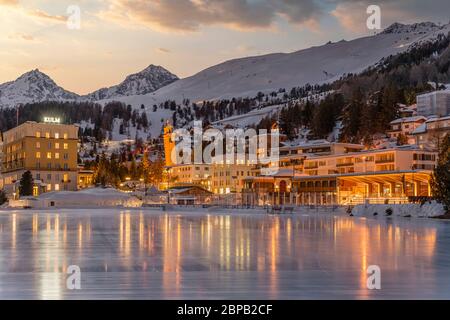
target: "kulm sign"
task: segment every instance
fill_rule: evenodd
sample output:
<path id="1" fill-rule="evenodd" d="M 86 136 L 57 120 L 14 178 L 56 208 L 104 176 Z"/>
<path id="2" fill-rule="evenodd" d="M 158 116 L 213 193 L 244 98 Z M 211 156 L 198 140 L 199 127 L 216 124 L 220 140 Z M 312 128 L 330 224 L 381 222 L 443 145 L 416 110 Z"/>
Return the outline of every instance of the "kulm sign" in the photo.
<path id="1" fill-rule="evenodd" d="M 44 117 L 44 123 L 48 123 L 59 124 L 61 123 L 61 119 L 58 117 Z"/>

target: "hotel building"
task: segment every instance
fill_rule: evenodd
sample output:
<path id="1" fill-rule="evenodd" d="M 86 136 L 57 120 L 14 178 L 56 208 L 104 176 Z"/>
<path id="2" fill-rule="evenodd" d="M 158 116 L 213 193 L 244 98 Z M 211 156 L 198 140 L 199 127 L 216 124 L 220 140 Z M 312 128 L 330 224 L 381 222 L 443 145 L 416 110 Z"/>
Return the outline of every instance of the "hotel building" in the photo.
<path id="1" fill-rule="evenodd" d="M 431 172 L 435 167 L 437 156 L 435 152 L 409 145 L 390 149 L 373 150 L 325 155 L 306 154 L 298 165 L 290 167 L 281 167 L 278 173 L 272 176 L 260 176 L 246 179 L 244 192 L 248 195 L 246 199 L 247 203 L 263 205 L 264 204 L 283 204 L 287 203 L 300 205 L 313 204 L 329 205 L 333 204 L 354 204 L 366 202 L 408 202 L 408 197 L 431 196 L 430 185 Z M 286 160 L 282 158 L 280 162 Z"/>
<path id="2" fill-rule="evenodd" d="M 29 171 L 33 174 L 34 181 L 33 195 L 38 195 L 43 192 L 66 190 L 77 191 L 77 159 L 78 127 L 74 125 L 66 125 L 54 123 L 47 123 L 25 122 L 17 127 L 3 133 L 2 160 L 2 178 L 4 187 L 6 192 L 11 193 L 16 192 L 17 186 L 24 172 Z"/>

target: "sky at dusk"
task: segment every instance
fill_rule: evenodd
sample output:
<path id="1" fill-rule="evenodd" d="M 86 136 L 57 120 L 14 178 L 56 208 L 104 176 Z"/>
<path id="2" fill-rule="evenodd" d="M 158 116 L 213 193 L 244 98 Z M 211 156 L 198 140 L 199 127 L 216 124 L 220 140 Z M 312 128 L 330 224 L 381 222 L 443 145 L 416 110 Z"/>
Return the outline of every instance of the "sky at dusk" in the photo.
<path id="1" fill-rule="evenodd" d="M 128 74 L 138 72 L 150 64 L 161 65 L 182 78 L 192 75 L 205 68 L 230 59 L 276 52 L 290 52 L 331 41 L 348 40 L 375 32 L 366 28 L 367 7 L 373 3 L 381 7 L 382 28 L 394 22 L 410 23 L 428 21 L 439 23 L 449 23 L 450 0 L 384 0 L 380 1 L 364 0 L 136 0 L 0 0 L 0 83 L 13 80 L 25 72 L 37 68 L 46 73 L 65 89 L 82 94 L 121 82 Z M 67 25 L 67 8 L 72 5 L 79 6 L 81 20 L 80 29 L 70 29 Z"/>

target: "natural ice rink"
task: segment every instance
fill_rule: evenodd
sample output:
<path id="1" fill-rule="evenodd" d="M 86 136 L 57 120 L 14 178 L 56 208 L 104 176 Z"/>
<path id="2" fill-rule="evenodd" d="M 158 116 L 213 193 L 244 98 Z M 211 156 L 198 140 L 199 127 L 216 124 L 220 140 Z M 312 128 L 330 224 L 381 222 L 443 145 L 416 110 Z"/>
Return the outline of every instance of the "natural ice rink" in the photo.
<path id="1" fill-rule="evenodd" d="M 450 226 L 448 222 L 428 219 L 386 218 L 353 218 L 332 213 L 279 216 L 255 214 L 168 213 L 157 211 L 102 209 L 49 211 L 0 211 L 0 299 L 262 299 L 317 299 L 340 298 L 345 299 L 450 298 Z M 68 265 L 78 265 L 81 269 L 81 290 L 68 290 L 66 284 Z M 368 290 L 366 284 L 368 275 L 366 271 L 369 265 L 378 265 L 381 269 L 381 290 Z"/>

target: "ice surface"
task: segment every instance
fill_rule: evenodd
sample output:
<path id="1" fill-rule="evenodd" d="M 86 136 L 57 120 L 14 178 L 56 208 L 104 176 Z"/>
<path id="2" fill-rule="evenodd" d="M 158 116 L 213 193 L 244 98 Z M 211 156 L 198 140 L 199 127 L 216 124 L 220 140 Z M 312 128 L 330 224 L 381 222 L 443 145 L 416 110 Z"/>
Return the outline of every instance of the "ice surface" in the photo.
<path id="1" fill-rule="evenodd" d="M 153 211 L 108 209 L 94 210 L 66 210 L 53 211 L 0 211 L 0 299 L 133 299 L 275 299 L 340 298 L 345 299 L 450 298 L 450 223 L 428 219 L 372 218 L 351 217 L 330 213 L 299 214 L 284 216 L 274 216 L 263 214 L 244 214 L 168 213 Z M 81 290 L 67 290 L 65 269 L 70 265 L 78 265 L 81 269 Z M 368 290 L 366 286 L 367 276 L 366 270 L 369 265 L 380 265 L 382 290 Z"/>

